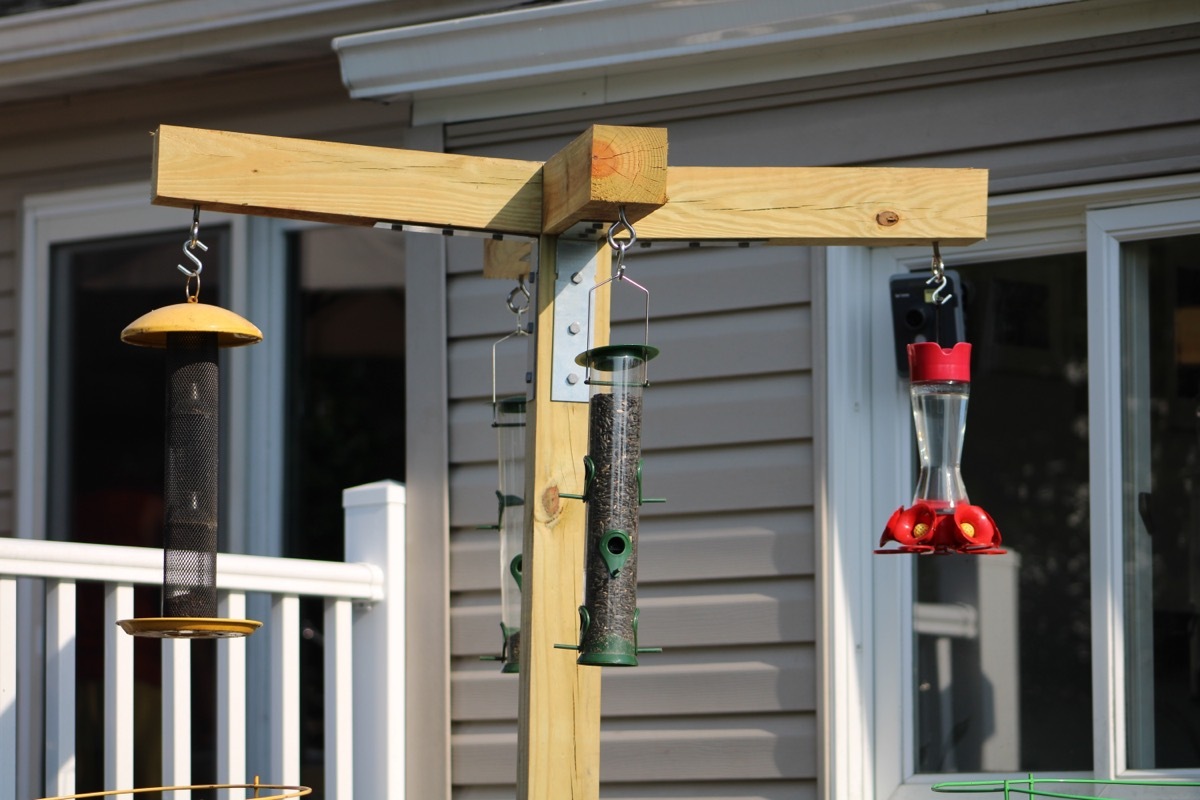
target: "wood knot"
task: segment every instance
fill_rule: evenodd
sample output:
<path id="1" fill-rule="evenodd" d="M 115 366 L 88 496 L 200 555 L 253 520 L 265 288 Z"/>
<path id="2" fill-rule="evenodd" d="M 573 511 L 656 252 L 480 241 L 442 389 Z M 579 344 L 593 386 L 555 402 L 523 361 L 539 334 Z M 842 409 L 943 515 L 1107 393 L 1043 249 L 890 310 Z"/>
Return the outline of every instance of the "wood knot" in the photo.
<path id="1" fill-rule="evenodd" d="M 561 507 L 561 502 L 558 487 L 554 485 L 550 485 L 544 491 L 542 495 L 542 505 L 543 509 L 549 518 L 554 518 L 559 514 Z"/>
<path id="2" fill-rule="evenodd" d="M 898 213 L 892 210 L 886 210 L 879 212 L 876 216 L 876 222 L 881 226 L 889 227 L 895 225 L 900 221 L 900 217 Z"/>

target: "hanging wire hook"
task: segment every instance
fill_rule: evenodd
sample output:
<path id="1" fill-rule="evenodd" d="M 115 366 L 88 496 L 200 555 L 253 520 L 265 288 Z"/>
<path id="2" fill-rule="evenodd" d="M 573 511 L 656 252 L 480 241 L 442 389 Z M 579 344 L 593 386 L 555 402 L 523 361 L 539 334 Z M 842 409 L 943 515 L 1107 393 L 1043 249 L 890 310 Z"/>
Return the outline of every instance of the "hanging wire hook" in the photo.
<path id="1" fill-rule="evenodd" d="M 614 281 L 624 281 L 644 293 L 644 344 L 649 345 L 649 311 L 650 293 L 647 288 L 625 275 L 624 257 L 625 251 L 638 241 L 636 231 L 627 218 L 624 206 L 620 206 L 618 213 L 618 220 L 609 229 L 607 236 L 610 247 L 615 251 L 617 258 L 614 274 L 609 278 L 596 284 L 588 293 L 588 313 L 587 318 L 589 325 L 587 347 L 591 347 L 592 296 L 599 289 L 605 285 Z M 628 238 L 618 239 L 616 234 L 623 229 L 628 232 Z M 590 362 L 587 367 L 586 382 L 591 383 L 591 367 Z"/>
<path id="2" fill-rule="evenodd" d="M 954 295 L 949 292 L 943 293 L 949 282 L 944 270 L 944 263 L 940 254 L 939 243 L 935 241 L 933 245 L 933 254 L 931 266 L 932 275 L 926 282 L 927 286 L 937 285 L 930 297 L 930 301 L 935 305 L 945 305 Z"/>
<path id="3" fill-rule="evenodd" d="M 498 347 L 508 340 L 514 337 L 522 337 L 531 335 L 522 318 L 530 306 L 531 295 L 525 283 L 525 276 L 519 276 L 518 285 L 511 290 L 507 297 L 506 302 L 508 308 L 516 317 L 516 329 L 495 342 L 492 347 L 492 393 L 493 427 L 499 425 L 497 395 L 497 373 L 496 364 Z M 519 306 L 517 300 L 518 296 L 523 296 L 523 301 Z"/>

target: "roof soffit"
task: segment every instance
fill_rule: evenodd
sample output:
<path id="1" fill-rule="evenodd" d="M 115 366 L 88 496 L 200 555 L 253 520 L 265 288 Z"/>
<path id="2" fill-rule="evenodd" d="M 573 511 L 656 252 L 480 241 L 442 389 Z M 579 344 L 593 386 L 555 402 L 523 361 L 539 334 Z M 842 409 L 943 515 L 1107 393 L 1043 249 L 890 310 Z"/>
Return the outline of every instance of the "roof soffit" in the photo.
<path id="1" fill-rule="evenodd" d="M 791 0 L 575 0 L 350 35 L 333 40 L 351 97 L 381 101 L 412 100 L 414 123 L 454 122 L 573 108 L 779 81 L 1200 22 L 1200 7 L 1192 0 L 916 0 L 812 0 L 801 5 Z"/>
<path id="2" fill-rule="evenodd" d="M 372 28 L 419 23 L 455 15 L 478 13 L 508 6 L 506 0 L 278 0 L 108 0 L 0 17 L 0 103 L 124 86 L 245 67 L 327 56 L 333 37 Z"/>

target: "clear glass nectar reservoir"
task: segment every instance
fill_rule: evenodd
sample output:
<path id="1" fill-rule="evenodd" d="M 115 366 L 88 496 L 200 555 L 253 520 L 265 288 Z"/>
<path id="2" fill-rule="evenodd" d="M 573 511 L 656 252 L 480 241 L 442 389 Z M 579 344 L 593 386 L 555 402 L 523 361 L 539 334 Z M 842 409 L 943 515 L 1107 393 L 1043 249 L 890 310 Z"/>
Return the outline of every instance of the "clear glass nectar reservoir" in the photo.
<path id="1" fill-rule="evenodd" d="M 497 401 L 495 412 L 499 467 L 498 495 L 500 539 L 500 577 L 502 612 L 501 620 L 504 642 L 502 672 L 515 673 L 519 671 L 521 598 L 521 575 L 524 525 L 526 402 L 525 396 L 514 396 Z"/>
<path id="2" fill-rule="evenodd" d="M 952 508 L 961 503 L 969 503 L 960 468 L 962 444 L 965 431 L 970 384 L 962 381 L 940 381 L 925 383 L 912 383 L 910 392 L 920 463 L 920 468 L 913 502 L 925 501 L 938 508 Z"/>

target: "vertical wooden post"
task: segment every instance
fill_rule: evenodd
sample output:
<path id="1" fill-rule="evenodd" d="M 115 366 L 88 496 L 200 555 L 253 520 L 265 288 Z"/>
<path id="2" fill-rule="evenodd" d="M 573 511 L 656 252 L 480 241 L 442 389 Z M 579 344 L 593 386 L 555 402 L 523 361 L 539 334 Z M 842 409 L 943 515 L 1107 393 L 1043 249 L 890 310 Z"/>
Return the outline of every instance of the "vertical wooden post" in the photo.
<path id="1" fill-rule="evenodd" d="M 581 493 L 584 479 L 583 458 L 587 451 L 587 403 L 552 401 L 552 357 L 556 277 L 570 266 L 560 263 L 558 237 L 546 236 L 540 238 L 537 284 L 536 358 L 533 401 L 527 416 L 528 453 L 526 527 L 523 549 L 523 596 L 521 629 L 518 782 L 518 800 L 597 800 L 599 792 L 600 669 L 576 666 L 576 652 L 553 647 L 557 644 L 577 644 L 579 632 L 578 607 L 582 600 L 586 507 L 578 500 L 560 498 L 560 492 Z M 608 343 L 609 311 L 606 292 L 593 296 L 592 344 Z M 591 250 L 598 281 L 607 277 L 611 269 L 611 254 L 603 238 Z M 587 348 L 586 336 L 579 336 L 579 352 Z M 571 252 L 580 252 L 576 242 Z"/>

